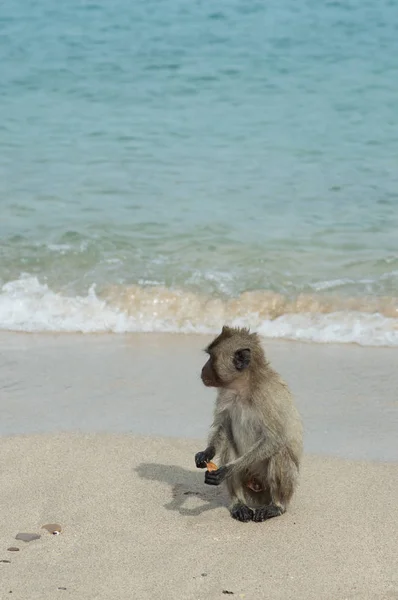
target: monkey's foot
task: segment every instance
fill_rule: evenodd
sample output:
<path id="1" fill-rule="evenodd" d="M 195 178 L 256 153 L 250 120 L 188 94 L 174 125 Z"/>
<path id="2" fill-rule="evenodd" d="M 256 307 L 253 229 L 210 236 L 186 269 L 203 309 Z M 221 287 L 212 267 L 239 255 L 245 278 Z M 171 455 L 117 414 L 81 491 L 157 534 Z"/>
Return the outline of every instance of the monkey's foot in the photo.
<path id="1" fill-rule="evenodd" d="M 262 522 L 271 518 L 276 517 L 282 515 L 285 511 L 281 507 L 274 504 L 272 504 L 262 507 L 256 509 L 253 516 L 253 522 Z"/>
<path id="2" fill-rule="evenodd" d="M 252 520 L 253 518 L 253 512 L 248 506 L 240 504 L 237 504 L 232 507 L 230 511 L 232 518 L 242 522 L 248 522 Z"/>

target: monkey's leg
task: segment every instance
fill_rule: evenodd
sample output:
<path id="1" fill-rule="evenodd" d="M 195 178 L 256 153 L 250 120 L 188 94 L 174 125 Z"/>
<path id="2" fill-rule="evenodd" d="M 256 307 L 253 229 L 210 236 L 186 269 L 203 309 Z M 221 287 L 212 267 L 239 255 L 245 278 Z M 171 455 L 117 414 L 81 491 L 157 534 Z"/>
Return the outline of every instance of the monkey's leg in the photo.
<path id="1" fill-rule="evenodd" d="M 232 474 L 226 481 L 227 488 L 230 496 L 230 503 L 229 510 L 232 518 L 242 522 L 248 522 L 252 520 L 253 516 L 253 511 L 246 505 L 246 498 L 238 474 Z M 234 453 L 229 444 L 224 443 L 220 453 L 220 462 L 222 466 L 228 463 L 231 459 L 235 458 Z"/>
<path id="2" fill-rule="evenodd" d="M 244 496 L 241 484 L 239 480 L 236 476 L 233 476 L 227 480 L 227 485 L 231 500 L 230 508 L 229 508 L 231 516 L 235 519 L 242 522 L 250 522 L 253 518 L 253 510 L 246 505 Z"/>
<path id="3" fill-rule="evenodd" d="M 253 521 L 260 522 L 279 516 L 285 513 L 296 486 L 298 475 L 298 471 L 297 467 L 285 450 L 271 457 L 268 464 L 267 478 L 271 497 L 271 502 L 256 509 L 253 517 Z"/>

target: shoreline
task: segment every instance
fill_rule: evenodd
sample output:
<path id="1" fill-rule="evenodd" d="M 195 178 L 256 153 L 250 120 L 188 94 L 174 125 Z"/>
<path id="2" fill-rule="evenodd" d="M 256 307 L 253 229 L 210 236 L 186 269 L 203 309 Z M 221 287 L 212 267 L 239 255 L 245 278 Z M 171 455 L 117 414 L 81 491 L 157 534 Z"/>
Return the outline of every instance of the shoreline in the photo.
<path id="1" fill-rule="evenodd" d="M 140 336 L 151 336 L 162 338 L 174 337 L 185 338 L 197 338 L 205 340 L 211 339 L 217 335 L 217 332 L 211 334 L 204 332 L 172 331 L 80 331 L 27 331 L 0 329 L 0 344 L 2 336 L 24 336 L 46 338 L 57 337 L 96 338 L 121 338 L 125 337 L 132 338 Z M 334 347 L 344 348 L 349 347 L 362 348 L 374 350 L 389 350 L 398 352 L 398 347 L 389 345 L 363 345 L 356 341 L 327 341 L 323 342 L 304 339 L 299 339 L 284 337 L 267 337 L 259 332 L 263 344 L 295 344 L 307 346 Z M 253 327 L 252 332 L 256 331 Z"/>
<path id="2" fill-rule="evenodd" d="M 286 296 L 286 290 L 252 289 L 250 285 L 228 293 L 222 293 L 218 290 L 193 289 L 190 285 L 170 288 L 164 285 L 119 284 L 107 282 L 103 284 L 87 283 L 79 292 L 73 287 L 64 295 L 56 284 L 54 290 L 45 277 L 42 283 L 39 275 L 26 274 L 4 284 L 0 291 L 0 319 L 4 331 L 85 333 L 180 333 L 209 335 L 216 334 L 225 323 L 250 326 L 268 339 L 284 339 L 318 343 L 354 343 L 368 347 L 398 347 L 397 299 L 394 295 L 336 294 L 321 285 L 319 289 L 297 290 Z"/>
<path id="3" fill-rule="evenodd" d="M 145 337 L 155 337 L 162 341 L 163 337 L 166 343 L 168 339 L 192 339 L 203 340 L 203 346 L 205 346 L 207 340 L 210 340 L 218 334 L 213 334 L 193 332 L 182 332 L 178 331 L 172 332 L 163 331 L 145 332 L 125 332 L 103 331 L 86 332 L 84 331 L 44 331 L 40 332 L 32 331 L 17 331 L 0 330 L 0 350 L 2 343 L 2 337 L 11 336 L 29 337 L 53 339 L 66 338 L 76 338 L 79 344 L 79 339 L 116 339 Z M 363 348 L 377 351 L 378 350 L 396 351 L 398 357 L 398 348 L 394 346 L 384 345 L 363 345 L 356 341 L 348 342 L 341 342 L 337 341 L 331 342 L 320 342 L 316 341 L 286 338 L 268 338 L 259 334 L 262 341 L 263 345 L 295 345 L 315 347 L 352 348 Z"/>

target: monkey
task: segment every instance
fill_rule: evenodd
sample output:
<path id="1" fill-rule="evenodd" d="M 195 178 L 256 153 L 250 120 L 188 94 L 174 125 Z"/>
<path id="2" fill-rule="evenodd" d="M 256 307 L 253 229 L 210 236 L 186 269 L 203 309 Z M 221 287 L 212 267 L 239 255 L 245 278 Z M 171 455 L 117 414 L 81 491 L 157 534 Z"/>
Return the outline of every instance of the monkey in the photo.
<path id="1" fill-rule="evenodd" d="M 221 332 L 205 349 L 209 357 L 201 372 L 201 380 L 206 387 L 215 387 L 217 391 L 213 422 L 210 431 L 206 449 L 195 454 L 195 467 L 203 469 L 216 455 L 221 458 L 217 470 L 207 470 L 205 474 L 205 484 L 217 486 L 225 481 L 230 497 L 229 511 L 233 519 L 243 522 L 261 522 L 285 513 L 297 486 L 303 447 L 303 431 L 302 422 L 288 385 L 272 367 L 266 357 L 257 333 L 251 333 L 249 329 L 224 326 Z"/>

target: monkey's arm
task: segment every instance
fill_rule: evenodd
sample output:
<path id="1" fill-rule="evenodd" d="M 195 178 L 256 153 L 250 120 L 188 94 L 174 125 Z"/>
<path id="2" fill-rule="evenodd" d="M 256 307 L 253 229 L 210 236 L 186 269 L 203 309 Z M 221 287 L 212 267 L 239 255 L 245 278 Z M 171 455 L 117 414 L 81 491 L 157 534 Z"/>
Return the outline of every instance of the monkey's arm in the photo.
<path id="1" fill-rule="evenodd" d="M 272 431 L 268 430 L 266 434 L 259 439 L 245 454 L 221 467 L 217 471 L 206 472 L 205 477 L 205 483 L 211 485 L 218 485 L 224 480 L 233 474 L 244 470 L 257 463 L 268 459 L 279 451 L 283 444 L 282 439 Z"/>
<path id="2" fill-rule="evenodd" d="M 275 436 L 267 433 L 265 436 L 260 438 L 245 454 L 233 461 L 229 462 L 226 466 L 229 473 L 238 472 L 244 470 L 254 464 L 270 458 L 282 447 L 282 440 Z"/>
<path id="3" fill-rule="evenodd" d="M 209 435 L 207 448 L 203 451 L 199 452 L 195 455 L 195 461 L 197 468 L 206 468 L 206 463 L 214 458 L 214 457 L 219 450 L 226 437 L 225 435 L 225 431 L 222 425 L 216 422 L 215 422 L 212 427 Z"/>

